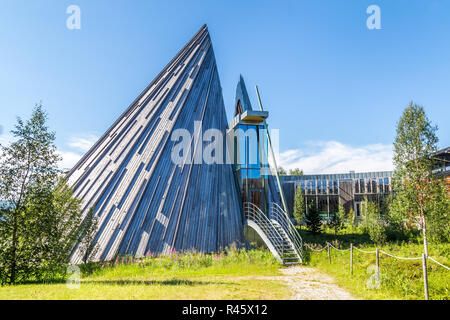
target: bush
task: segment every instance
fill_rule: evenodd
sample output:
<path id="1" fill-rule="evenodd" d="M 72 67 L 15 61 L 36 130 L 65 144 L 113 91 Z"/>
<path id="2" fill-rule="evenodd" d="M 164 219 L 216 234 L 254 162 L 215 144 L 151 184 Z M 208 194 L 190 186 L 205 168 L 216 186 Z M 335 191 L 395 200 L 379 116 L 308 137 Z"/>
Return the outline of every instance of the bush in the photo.
<path id="1" fill-rule="evenodd" d="M 372 241 L 377 244 L 381 245 L 385 243 L 387 239 L 387 223 L 384 218 L 380 213 L 378 207 L 376 203 L 372 202 L 365 201 L 363 205 L 362 215 L 363 217 L 363 225 L 364 231 L 368 233 Z"/>

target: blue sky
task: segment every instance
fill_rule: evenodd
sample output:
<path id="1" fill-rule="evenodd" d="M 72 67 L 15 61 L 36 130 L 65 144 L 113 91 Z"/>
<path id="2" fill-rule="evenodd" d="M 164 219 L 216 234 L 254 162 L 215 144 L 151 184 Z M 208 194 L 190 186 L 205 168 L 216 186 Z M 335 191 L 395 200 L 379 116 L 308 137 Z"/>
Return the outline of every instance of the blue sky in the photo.
<path id="1" fill-rule="evenodd" d="M 204 23 L 208 24 L 216 56 L 228 117 L 232 115 L 235 87 L 242 72 L 251 98 L 255 105 L 254 84 L 259 86 L 265 107 L 270 112 L 269 125 L 280 130 L 280 162 L 286 167 L 302 167 L 307 173 L 382 170 L 391 170 L 392 142 L 395 136 L 395 126 L 404 107 L 412 100 L 424 106 L 429 117 L 439 128 L 439 147 L 450 146 L 449 114 L 450 110 L 450 0 L 397 1 L 317 1 L 242 1 L 176 1 L 0 0 L 0 141 L 6 141 L 17 116 L 28 117 L 35 102 L 42 101 L 50 117 L 49 125 L 57 134 L 57 146 L 65 159 L 64 166 L 70 166 L 111 124 Z M 66 8 L 73 3 L 81 8 L 81 30 L 66 29 Z M 366 26 L 367 6 L 377 4 L 381 10 L 381 30 L 369 30 Z"/>

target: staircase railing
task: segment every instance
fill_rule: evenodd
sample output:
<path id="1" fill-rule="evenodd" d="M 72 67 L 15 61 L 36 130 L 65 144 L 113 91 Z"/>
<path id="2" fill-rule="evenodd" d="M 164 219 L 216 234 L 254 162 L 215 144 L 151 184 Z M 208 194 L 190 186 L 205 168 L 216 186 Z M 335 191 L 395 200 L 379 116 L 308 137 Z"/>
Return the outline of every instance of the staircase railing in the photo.
<path id="1" fill-rule="evenodd" d="M 283 241 L 284 237 L 277 231 L 273 224 L 263 212 L 254 204 L 249 202 L 244 202 L 244 212 L 245 218 L 254 222 L 261 228 L 265 235 L 269 237 L 268 239 L 276 249 L 279 256 L 281 260 L 283 260 L 284 252 L 284 246 Z"/>
<path id="2" fill-rule="evenodd" d="M 303 241 L 295 227 L 292 223 L 287 214 L 277 203 L 271 202 L 270 218 L 276 221 L 283 229 L 286 233 L 290 240 L 293 244 L 299 258 L 302 263 L 303 261 Z"/>

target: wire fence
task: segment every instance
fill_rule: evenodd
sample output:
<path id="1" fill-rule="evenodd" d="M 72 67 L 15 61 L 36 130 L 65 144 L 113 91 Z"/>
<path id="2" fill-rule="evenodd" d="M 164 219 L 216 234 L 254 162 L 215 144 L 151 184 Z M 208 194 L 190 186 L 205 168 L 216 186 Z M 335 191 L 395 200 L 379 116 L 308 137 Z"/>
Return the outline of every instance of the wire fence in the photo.
<path id="1" fill-rule="evenodd" d="M 444 265 L 437 261 L 433 258 L 431 257 L 429 257 L 427 258 L 439 265 L 443 267 L 448 270 L 450 270 L 450 268 Z"/>
<path id="2" fill-rule="evenodd" d="M 423 258 L 421 257 L 399 257 L 386 252 L 382 250 L 378 250 L 382 253 L 386 255 L 397 259 L 406 260 L 420 260 Z"/>
<path id="3" fill-rule="evenodd" d="M 380 253 L 396 259 L 403 260 L 422 260 L 423 273 L 424 285 L 424 295 L 426 300 L 430 299 L 429 298 L 428 281 L 427 260 L 430 260 L 440 266 L 450 271 L 450 267 L 444 265 L 433 258 L 424 254 L 420 257 L 402 257 L 396 256 L 392 254 L 377 248 L 373 251 L 366 251 L 358 248 L 350 244 L 350 247 L 347 249 L 340 249 L 335 247 L 331 243 L 327 242 L 327 245 L 320 249 L 316 249 L 305 243 L 304 246 L 312 251 L 319 252 L 326 250 L 328 251 L 328 257 L 330 265 L 331 263 L 331 249 L 341 252 L 350 252 L 350 274 L 353 275 L 353 248 L 360 252 L 368 254 L 376 254 L 376 270 L 378 280 L 379 278 L 379 271 L 380 265 L 379 261 Z"/>
<path id="4" fill-rule="evenodd" d="M 325 247 L 321 248 L 323 249 L 315 249 L 307 244 L 305 242 L 304 246 L 309 249 L 313 251 L 319 252 L 324 250 L 327 248 Z"/>

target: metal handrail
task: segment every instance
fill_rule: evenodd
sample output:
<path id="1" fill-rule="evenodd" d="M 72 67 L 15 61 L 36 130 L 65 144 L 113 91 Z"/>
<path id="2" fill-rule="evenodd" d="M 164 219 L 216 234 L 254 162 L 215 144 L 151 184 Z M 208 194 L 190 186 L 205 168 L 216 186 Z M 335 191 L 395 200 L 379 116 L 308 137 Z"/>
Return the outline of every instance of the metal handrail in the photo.
<path id="1" fill-rule="evenodd" d="M 267 217 L 260 209 L 260 208 L 253 204 L 254 203 L 246 202 L 244 204 L 244 212 L 245 218 L 254 221 L 263 231 L 267 235 L 275 235 L 275 237 L 270 237 L 272 238 L 268 240 L 276 243 L 272 243 L 277 250 L 279 255 L 282 260 L 284 259 L 284 247 L 282 242 L 284 238 L 277 230 L 272 223 Z"/>
<path id="2" fill-rule="evenodd" d="M 301 262 L 303 262 L 303 242 L 295 227 L 292 223 L 288 217 L 287 213 L 276 203 L 272 202 L 271 205 L 271 212 L 270 210 L 271 219 L 274 219 L 283 229 L 287 235 L 294 246 L 298 256 Z"/>

